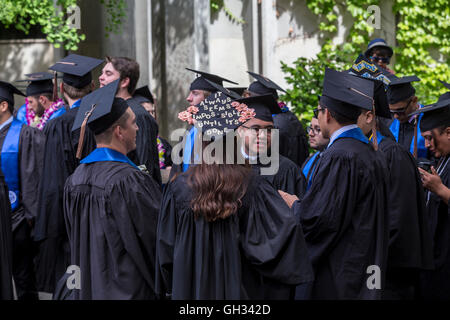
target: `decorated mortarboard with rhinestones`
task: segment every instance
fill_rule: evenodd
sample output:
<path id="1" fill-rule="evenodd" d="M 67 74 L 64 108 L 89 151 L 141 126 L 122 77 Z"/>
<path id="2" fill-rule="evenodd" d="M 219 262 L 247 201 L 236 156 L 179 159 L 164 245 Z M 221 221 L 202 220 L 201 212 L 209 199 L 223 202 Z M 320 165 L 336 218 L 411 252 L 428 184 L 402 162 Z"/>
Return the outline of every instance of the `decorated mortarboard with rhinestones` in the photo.
<path id="1" fill-rule="evenodd" d="M 241 98 L 241 96 L 237 94 L 237 93 L 222 86 L 209 80 L 205 79 L 205 81 L 209 83 L 211 86 L 215 88 L 214 92 L 215 91 L 221 92 L 232 99 L 237 99 Z"/>
<path id="2" fill-rule="evenodd" d="M 0 100 L 2 101 L 4 100 L 8 101 L 11 105 L 14 105 L 14 94 L 25 96 L 22 92 L 9 82 L 0 81 Z"/>
<path id="3" fill-rule="evenodd" d="M 63 82 L 73 87 L 80 89 L 85 87 L 92 82 L 92 76 L 91 71 L 98 66 L 103 62 L 103 60 L 90 57 L 83 56 L 75 54 L 71 54 L 49 68 L 51 70 L 63 73 Z"/>
<path id="4" fill-rule="evenodd" d="M 204 80 L 208 80 L 220 85 L 223 86 L 223 82 L 227 82 L 238 85 L 238 83 L 232 81 L 224 78 L 217 75 L 201 71 L 200 71 L 187 68 L 186 69 L 197 74 L 199 76 L 191 83 L 190 87 L 190 91 L 195 90 L 203 90 L 213 92 L 216 90 L 213 86 L 211 86 L 209 82 L 208 82 Z"/>
<path id="5" fill-rule="evenodd" d="M 178 114 L 179 119 L 195 125 L 196 127 L 201 128 L 202 132 L 207 136 L 219 137 L 224 136 L 229 132 L 234 130 L 247 121 L 255 116 L 255 111 L 247 106 L 246 104 L 234 101 L 223 93 L 219 91 L 210 95 L 196 106 L 190 106 L 184 111 Z"/>

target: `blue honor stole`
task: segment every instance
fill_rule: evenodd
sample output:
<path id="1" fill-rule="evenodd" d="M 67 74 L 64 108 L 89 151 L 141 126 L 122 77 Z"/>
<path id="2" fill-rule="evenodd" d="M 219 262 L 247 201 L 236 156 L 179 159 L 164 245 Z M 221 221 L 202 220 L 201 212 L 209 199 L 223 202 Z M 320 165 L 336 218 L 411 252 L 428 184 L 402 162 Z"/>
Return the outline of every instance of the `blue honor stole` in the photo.
<path id="1" fill-rule="evenodd" d="M 127 163 L 132 166 L 138 170 L 140 169 L 128 158 L 128 157 L 117 151 L 109 148 L 98 148 L 93 151 L 85 158 L 80 161 L 80 163 L 84 164 L 88 164 L 98 162 L 103 162 L 107 161 L 114 162 L 118 162 Z"/>
<path id="2" fill-rule="evenodd" d="M 338 136 L 335 139 L 332 144 L 328 146 L 328 148 L 338 140 L 338 139 L 343 138 L 352 138 L 356 140 L 360 141 L 366 144 L 370 143 L 369 142 L 368 138 L 363 134 L 362 130 L 358 127 L 359 128 L 354 128 L 346 131 L 342 133 Z"/>
<path id="3" fill-rule="evenodd" d="M 420 125 L 423 116 L 423 112 L 419 116 L 417 131 L 417 154 L 418 158 L 426 158 L 428 153 L 426 148 L 425 145 L 425 141 L 421 134 Z M 394 119 L 390 127 L 390 129 L 395 138 L 395 139 L 398 143 L 399 140 L 400 122 L 396 119 Z M 414 143 L 415 137 L 413 136 L 410 146 L 409 150 L 412 155 L 414 151 Z M 420 109 L 424 106 L 420 105 Z"/>
<path id="4" fill-rule="evenodd" d="M 194 147 L 195 135 L 196 137 L 198 129 L 194 126 L 190 129 L 189 133 L 186 138 L 186 143 L 183 152 L 183 159 L 182 168 L 183 172 L 186 172 L 189 168 L 190 163 L 191 165 L 192 154 Z"/>
<path id="5" fill-rule="evenodd" d="M 14 119 L 11 124 L 2 147 L 1 154 L 1 168 L 5 177 L 5 181 L 8 187 L 9 193 L 9 198 L 11 205 L 12 211 L 14 211 L 18 208 L 20 199 L 19 164 L 19 143 L 21 130 L 24 124 L 21 121 Z"/>
<path id="6" fill-rule="evenodd" d="M 320 160 L 316 158 L 320 157 L 320 152 L 316 152 L 309 160 L 304 167 L 302 171 L 307 180 L 307 186 L 306 190 L 308 190 L 310 187 L 312 183 L 312 177 L 314 176 L 314 172 L 317 166 L 318 160 Z"/>

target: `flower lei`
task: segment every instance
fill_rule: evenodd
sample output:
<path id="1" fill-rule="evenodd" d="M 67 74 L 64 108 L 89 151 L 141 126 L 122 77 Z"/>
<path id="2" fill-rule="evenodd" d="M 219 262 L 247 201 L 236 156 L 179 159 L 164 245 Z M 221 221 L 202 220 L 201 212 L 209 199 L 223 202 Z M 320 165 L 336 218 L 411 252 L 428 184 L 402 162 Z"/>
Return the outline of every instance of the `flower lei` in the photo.
<path id="1" fill-rule="evenodd" d="M 164 169 L 166 168 L 165 163 L 165 159 L 164 154 L 165 156 L 166 151 L 164 148 L 164 146 L 159 136 L 157 138 L 157 144 L 159 159 L 159 163 L 160 169 Z"/>
<path id="2" fill-rule="evenodd" d="M 286 112 L 289 111 L 289 109 L 285 103 L 283 102 L 278 102 L 278 106 L 279 106 L 283 114 L 284 113 Z"/>
<path id="3" fill-rule="evenodd" d="M 35 127 L 40 130 L 43 130 L 47 121 L 48 121 L 52 114 L 63 106 L 63 100 L 59 99 L 50 106 L 50 108 L 46 109 L 42 117 L 37 116 L 29 104 L 28 97 L 26 100 L 26 116 L 27 124 L 30 126 Z"/>

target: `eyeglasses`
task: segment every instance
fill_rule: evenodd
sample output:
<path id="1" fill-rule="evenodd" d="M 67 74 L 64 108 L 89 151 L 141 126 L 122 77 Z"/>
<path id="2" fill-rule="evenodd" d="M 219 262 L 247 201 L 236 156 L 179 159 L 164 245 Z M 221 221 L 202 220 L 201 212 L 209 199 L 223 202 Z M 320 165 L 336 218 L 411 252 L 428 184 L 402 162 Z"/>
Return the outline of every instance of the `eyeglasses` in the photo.
<path id="1" fill-rule="evenodd" d="M 371 56 L 370 59 L 375 62 L 382 61 L 384 63 L 389 64 L 390 60 L 390 58 L 386 57 L 379 57 Z"/>
<path id="2" fill-rule="evenodd" d="M 310 132 L 312 132 L 316 135 L 320 134 L 321 130 L 320 131 L 320 127 L 315 127 L 309 126 L 307 127 L 307 131 L 310 135 Z"/>
<path id="3" fill-rule="evenodd" d="M 394 115 L 395 114 L 400 115 L 405 114 L 406 111 L 409 107 L 410 104 L 412 100 L 413 99 L 409 99 L 408 103 L 407 103 L 406 107 L 399 109 L 390 110 L 390 113 Z"/>
<path id="4" fill-rule="evenodd" d="M 245 128 L 250 130 L 252 134 L 259 135 L 260 135 L 261 132 L 265 132 L 260 130 L 266 130 L 267 134 L 271 134 L 273 129 L 274 130 L 277 129 L 277 128 L 273 126 L 263 127 L 264 128 L 258 127 L 249 127 L 242 125 L 241 127 Z"/>
<path id="5" fill-rule="evenodd" d="M 317 108 L 313 110 L 314 117 L 317 118 L 318 118 L 318 115 L 320 111 L 324 111 L 326 109 L 324 108 L 320 108 L 322 109 Z"/>

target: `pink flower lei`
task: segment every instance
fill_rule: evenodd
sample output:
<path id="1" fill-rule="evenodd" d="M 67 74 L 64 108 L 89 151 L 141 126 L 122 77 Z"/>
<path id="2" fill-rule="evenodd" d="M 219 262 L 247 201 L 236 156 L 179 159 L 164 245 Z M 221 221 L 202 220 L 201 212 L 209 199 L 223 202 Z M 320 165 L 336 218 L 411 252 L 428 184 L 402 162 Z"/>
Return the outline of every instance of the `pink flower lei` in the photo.
<path id="1" fill-rule="evenodd" d="M 52 104 L 49 108 L 45 110 L 43 115 L 35 127 L 40 130 L 44 128 L 46 123 L 52 115 L 52 114 L 63 106 L 63 101 L 62 99 L 58 99 L 57 101 Z M 32 126 L 35 121 L 36 115 L 29 103 L 28 99 L 26 99 L 26 119 L 28 126 Z"/>

